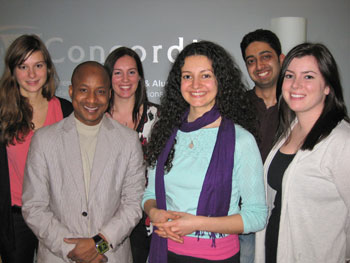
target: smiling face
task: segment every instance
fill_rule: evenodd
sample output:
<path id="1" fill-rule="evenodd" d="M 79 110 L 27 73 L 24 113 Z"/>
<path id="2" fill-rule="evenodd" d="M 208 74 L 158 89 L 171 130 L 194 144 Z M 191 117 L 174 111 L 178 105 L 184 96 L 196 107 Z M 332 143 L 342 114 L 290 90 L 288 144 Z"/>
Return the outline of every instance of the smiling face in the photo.
<path id="1" fill-rule="evenodd" d="M 294 58 L 289 65 L 284 76 L 282 87 L 282 94 L 284 99 L 292 111 L 293 110 L 297 115 L 306 114 L 316 117 L 317 118 L 319 117 L 324 107 L 324 102 L 326 97 L 329 93 L 330 89 L 326 84 L 324 79 L 319 69 L 317 61 L 314 56 L 305 56 L 300 58 Z"/>
<path id="2" fill-rule="evenodd" d="M 20 92 L 22 96 L 27 97 L 32 93 L 40 93 L 47 80 L 47 66 L 44 59 L 43 55 L 41 51 L 36 51 L 26 57 L 23 63 L 16 66 L 14 71 L 14 75 L 19 85 Z"/>
<path id="3" fill-rule="evenodd" d="M 115 63 L 113 68 L 112 79 L 112 85 L 114 94 L 120 98 L 124 98 L 126 99 L 134 97 L 137 89 L 140 78 L 135 59 L 130 56 L 126 55 L 119 58 Z"/>
<path id="4" fill-rule="evenodd" d="M 277 83 L 279 72 L 280 74 L 281 64 L 285 55 L 281 54 L 279 58 L 275 51 L 268 43 L 256 41 L 248 45 L 245 51 L 245 60 L 247 69 L 250 77 L 257 87 L 261 89 L 271 88 L 275 88 Z"/>
<path id="5" fill-rule="evenodd" d="M 213 107 L 215 103 L 216 96 L 218 92 L 217 80 L 213 70 L 211 61 L 205 56 L 199 55 L 193 55 L 195 56 L 190 56 L 185 59 L 184 64 L 181 70 L 181 93 L 186 102 L 190 104 L 190 116 L 192 112 L 198 117 L 202 115 Z"/>
<path id="6" fill-rule="evenodd" d="M 91 64 L 86 64 L 81 66 L 73 78 L 72 84 L 69 88 L 69 94 L 72 100 L 75 117 L 84 124 L 90 126 L 97 125 L 102 119 L 104 114 L 107 109 L 110 96 L 110 91 L 109 87 L 110 83 L 108 73 L 101 67 Z"/>

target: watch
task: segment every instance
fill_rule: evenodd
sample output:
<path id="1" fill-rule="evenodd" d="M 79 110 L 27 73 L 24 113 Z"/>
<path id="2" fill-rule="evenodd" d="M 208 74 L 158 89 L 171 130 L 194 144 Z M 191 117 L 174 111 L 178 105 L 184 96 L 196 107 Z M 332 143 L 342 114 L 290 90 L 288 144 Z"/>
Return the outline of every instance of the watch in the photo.
<path id="1" fill-rule="evenodd" d="M 107 252 L 109 250 L 109 246 L 107 242 L 99 235 L 94 235 L 96 236 L 92 237 L 95 243 L 96 248 L 99 254 L 103 254 Z"/>

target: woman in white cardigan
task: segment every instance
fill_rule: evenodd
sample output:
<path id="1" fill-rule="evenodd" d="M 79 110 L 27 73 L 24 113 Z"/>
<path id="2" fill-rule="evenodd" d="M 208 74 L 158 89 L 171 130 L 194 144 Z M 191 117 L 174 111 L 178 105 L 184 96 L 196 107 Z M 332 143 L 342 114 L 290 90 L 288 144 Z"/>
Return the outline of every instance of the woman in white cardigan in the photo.
<path id="1" fill-rule="evenodd" d="M 282 92 L 280 103 L 280 122 L 277 134 L 277 141 L 266 160 L 265 165 L 265 183 L 267 194 L 267 201 L 269 208 L 269 219 L 265 229 L 257 233 L 255 262 L 277 263 L 323 263 L 344 263 L 350 251 L 350 126 L 344 101 L 336 62 L 327 48 L 321 44 L 304 43 L 293 48 L 287 55 L 283 63 L 278 83 L 278 90 Z"/>

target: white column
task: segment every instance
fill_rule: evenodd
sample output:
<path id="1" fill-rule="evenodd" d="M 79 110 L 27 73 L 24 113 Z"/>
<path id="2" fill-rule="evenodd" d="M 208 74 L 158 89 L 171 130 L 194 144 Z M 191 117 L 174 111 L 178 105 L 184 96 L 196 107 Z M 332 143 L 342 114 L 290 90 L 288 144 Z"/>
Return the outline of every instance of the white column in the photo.
<path id="1" fill-rule="evenodd" d="M 281 43 L 282 49 L 282 53 L 286 54 L 295 46 L 302 43 L 306 42 L 307 38 L 307 25 L 306 18 L 300 17 L 280 17 L 276 18 L 271 18 L 271 31 L 275 33 L 279 38 Z"/>

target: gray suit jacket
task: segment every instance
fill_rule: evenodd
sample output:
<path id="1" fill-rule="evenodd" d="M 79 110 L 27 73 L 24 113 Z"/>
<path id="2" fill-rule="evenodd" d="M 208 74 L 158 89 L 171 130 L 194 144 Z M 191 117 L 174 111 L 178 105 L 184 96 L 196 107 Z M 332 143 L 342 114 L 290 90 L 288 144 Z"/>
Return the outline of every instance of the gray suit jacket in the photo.
<path id="1" fill-rule="evenodd" d="M 145 169 L 143 165 L 143 156 L 140 143 L 135 132 L 121 125 L 110 118 L 104 117 L 98 135 L 91 176 L 88 201 L 86 197 L 80 148 L 78 135 L 73 113 L 69 117 L 53 125 L 38 130 L 33 137 L 27 159 L 23 187 L 23 201 L 22 212 L 26 222 L 39 239 L 38 263 L 54 263 L 68 262 L 67 253 L 75 247 L 62 241 L 64 237 L 91 237 L 101 232 L 113 247 L 106 254 L 110 262 L 131 262 L 132 260 L 128 236 L 141 217 L 141 199 L 143 194 L 145 182 Z"/>

